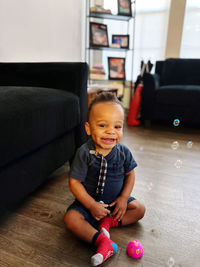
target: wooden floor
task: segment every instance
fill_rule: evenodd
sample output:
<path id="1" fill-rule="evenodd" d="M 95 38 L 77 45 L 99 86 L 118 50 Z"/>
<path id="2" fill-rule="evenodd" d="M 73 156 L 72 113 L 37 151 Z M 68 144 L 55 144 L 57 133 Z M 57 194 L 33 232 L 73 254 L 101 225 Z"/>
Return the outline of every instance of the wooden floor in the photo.
<path id="1" fill-rule="evenodd" d="M 138 164 L 136 171 L 136 182 L 133 194 L 137 199 L 145 203 L 147 209 L 145 217 L 140 222 L 130 226 L 111 230 L 111 237 L 119 246 L 117 254 L 105 262 L 102 266 L 113 266 L 118 267 L 131 266 L 160 267 L 164 266 L 171 267 L 200 267 L 200 130 L 182 129 L 178 127 L 170 128 L 152 126 L 149 130 L 142 127 L 126 127 L 123 142 L 130 147 Z M 36 192 L 26 199 L 22 205 L 6 212 L 0 219 L 0 267 L 9 266 L 17 267 L 26 266 L 90 266 L 90 258 L 94 252 L 90 245 L 80 241 L 64 228 L 63 218 L 66 208 L 71 202 L 73 198 L 68 188 L 68 166 L 66 165 L 53 175 L 50 181 L 43 186 Z M 140 260 L 135 260 L 126 256 L 126 246 L 132 239 L 137 239 L 143 244 L 144 254 Z"/>

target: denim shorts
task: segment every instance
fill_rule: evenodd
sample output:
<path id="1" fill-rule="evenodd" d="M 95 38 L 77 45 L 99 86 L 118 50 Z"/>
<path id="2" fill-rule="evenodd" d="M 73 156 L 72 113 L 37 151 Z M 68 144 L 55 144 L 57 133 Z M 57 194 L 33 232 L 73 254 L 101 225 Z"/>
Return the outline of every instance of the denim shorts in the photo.
<path id="1" fill-rule="evenodd" d="M 92 225 L 95 225 L 98 221 L 95 219 L 94 218 L 88 209 L 86 209 L 77 199 L 68 207 L 67 211 L 71 210 L 72 209 L 77 211 L 83 215 L 86 221 Z M 129 197 L 128 202 L 129 203 L 134 200 L 137 200 L 133 197 Z M 111 213 L 114 211 L 115 207 L 115 206 L 111 207 L 108 209 L 112 212 Z"/>

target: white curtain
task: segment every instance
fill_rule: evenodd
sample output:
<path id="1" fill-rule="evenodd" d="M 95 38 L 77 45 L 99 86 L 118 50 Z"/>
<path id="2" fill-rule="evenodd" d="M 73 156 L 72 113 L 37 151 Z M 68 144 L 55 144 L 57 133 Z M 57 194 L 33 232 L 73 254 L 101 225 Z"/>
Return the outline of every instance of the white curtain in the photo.
<path id="1" fill-rule="evenodd" d="M 146 62 L 150 59 L 153 64 L 158 60 L 163 60 L 165 57 L 165 52 L 167 33 L 169 12 L 170 4 L 170 0 L 136 0 L 136 10 L 135 33 L 135 41 L 134 50 L 135 48 L 134 57 L 134 80 L 140 72 L 140 65 L 142 59 Z"/>
<path id="2" fill-rule="evenodd" d="M 187 0 L 186 5 L 185 15 L 183 31 L 181 47 L 180 56 L 182 58 L 200 58 L 200 0 Z"/>

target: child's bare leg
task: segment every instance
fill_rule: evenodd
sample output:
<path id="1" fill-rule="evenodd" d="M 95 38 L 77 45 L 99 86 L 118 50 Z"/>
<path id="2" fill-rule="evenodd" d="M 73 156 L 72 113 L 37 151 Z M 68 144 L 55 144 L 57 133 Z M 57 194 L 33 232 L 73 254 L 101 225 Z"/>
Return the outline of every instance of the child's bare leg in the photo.
<path id="1" fill-rule="evenodd" d="M 127 225 L 136 222 L 141 219 L 142 219 L 145 213 L 145 206 L 137 200 L 132 200 L 134 201 L 129 202 L 127 206 L 127 210 L 121 221 L 122 223 L 122 225 Z"/>
<path id="2" fill-rule="evenodd" d="M 115 254 L 117 250 L 117 245 L 111 240 L 103 234 L 104 233 L 99 232 L 94 228 L 87 222 L 82 214 L 75 210 L 70 209 L 66 214 L 64 220 L 67 228 L 70 230 L 77 236 L 81 239 L 87 242 L 92 243 L 97 247 L 97 249 L 96 254 L 92 256 L 91 261 L 92 266 L 96 266 L 100 264 L 108 258 Z"/>
<path id="3" fill-rule="evenodd" d="M 71 209 L 65 215 L 64 220 L 67 228 L 71 231 L 77 236 L 81 239 L 89 243 L 91 243 L 94 235 L 97 233 L 97 230 L 91 225 L 87 222 L 82 214 L 75 210 Z"/>

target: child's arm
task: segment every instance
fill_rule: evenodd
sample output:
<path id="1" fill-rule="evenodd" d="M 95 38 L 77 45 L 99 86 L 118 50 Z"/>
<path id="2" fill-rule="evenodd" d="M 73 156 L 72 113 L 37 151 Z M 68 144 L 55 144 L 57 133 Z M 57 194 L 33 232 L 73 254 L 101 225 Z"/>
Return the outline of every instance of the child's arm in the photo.
<path id="1" fill-rule="evenodd" d="M 112 206 L 116 205 L 116 206 L 112 214 L 115 218 L 117 220 L 121 220 L 125 213 L 127 208 L 127 202 L 133 189 L 135 181 L 135 175 L 134 170 L 131 171 L 125 174 L 125 178 L 124 185 L 123 189 L 119 197 L 113 202 L 108 206 Z"/>
<path id="2" fill-rule="evenodd" d="M 96 220 L 99 220 L 103 218 L 109 214 L 111 212 L 105 208 L 109 206 L 108 205 L 103 203 L 98 202 L 88 194 L 81 182 L 75 179 L 71 178 L 69 178 L 69 186 L 71 191 L 76 198 L 77 199 L 81 202 L 84 207 L 88 209 Z"/>

